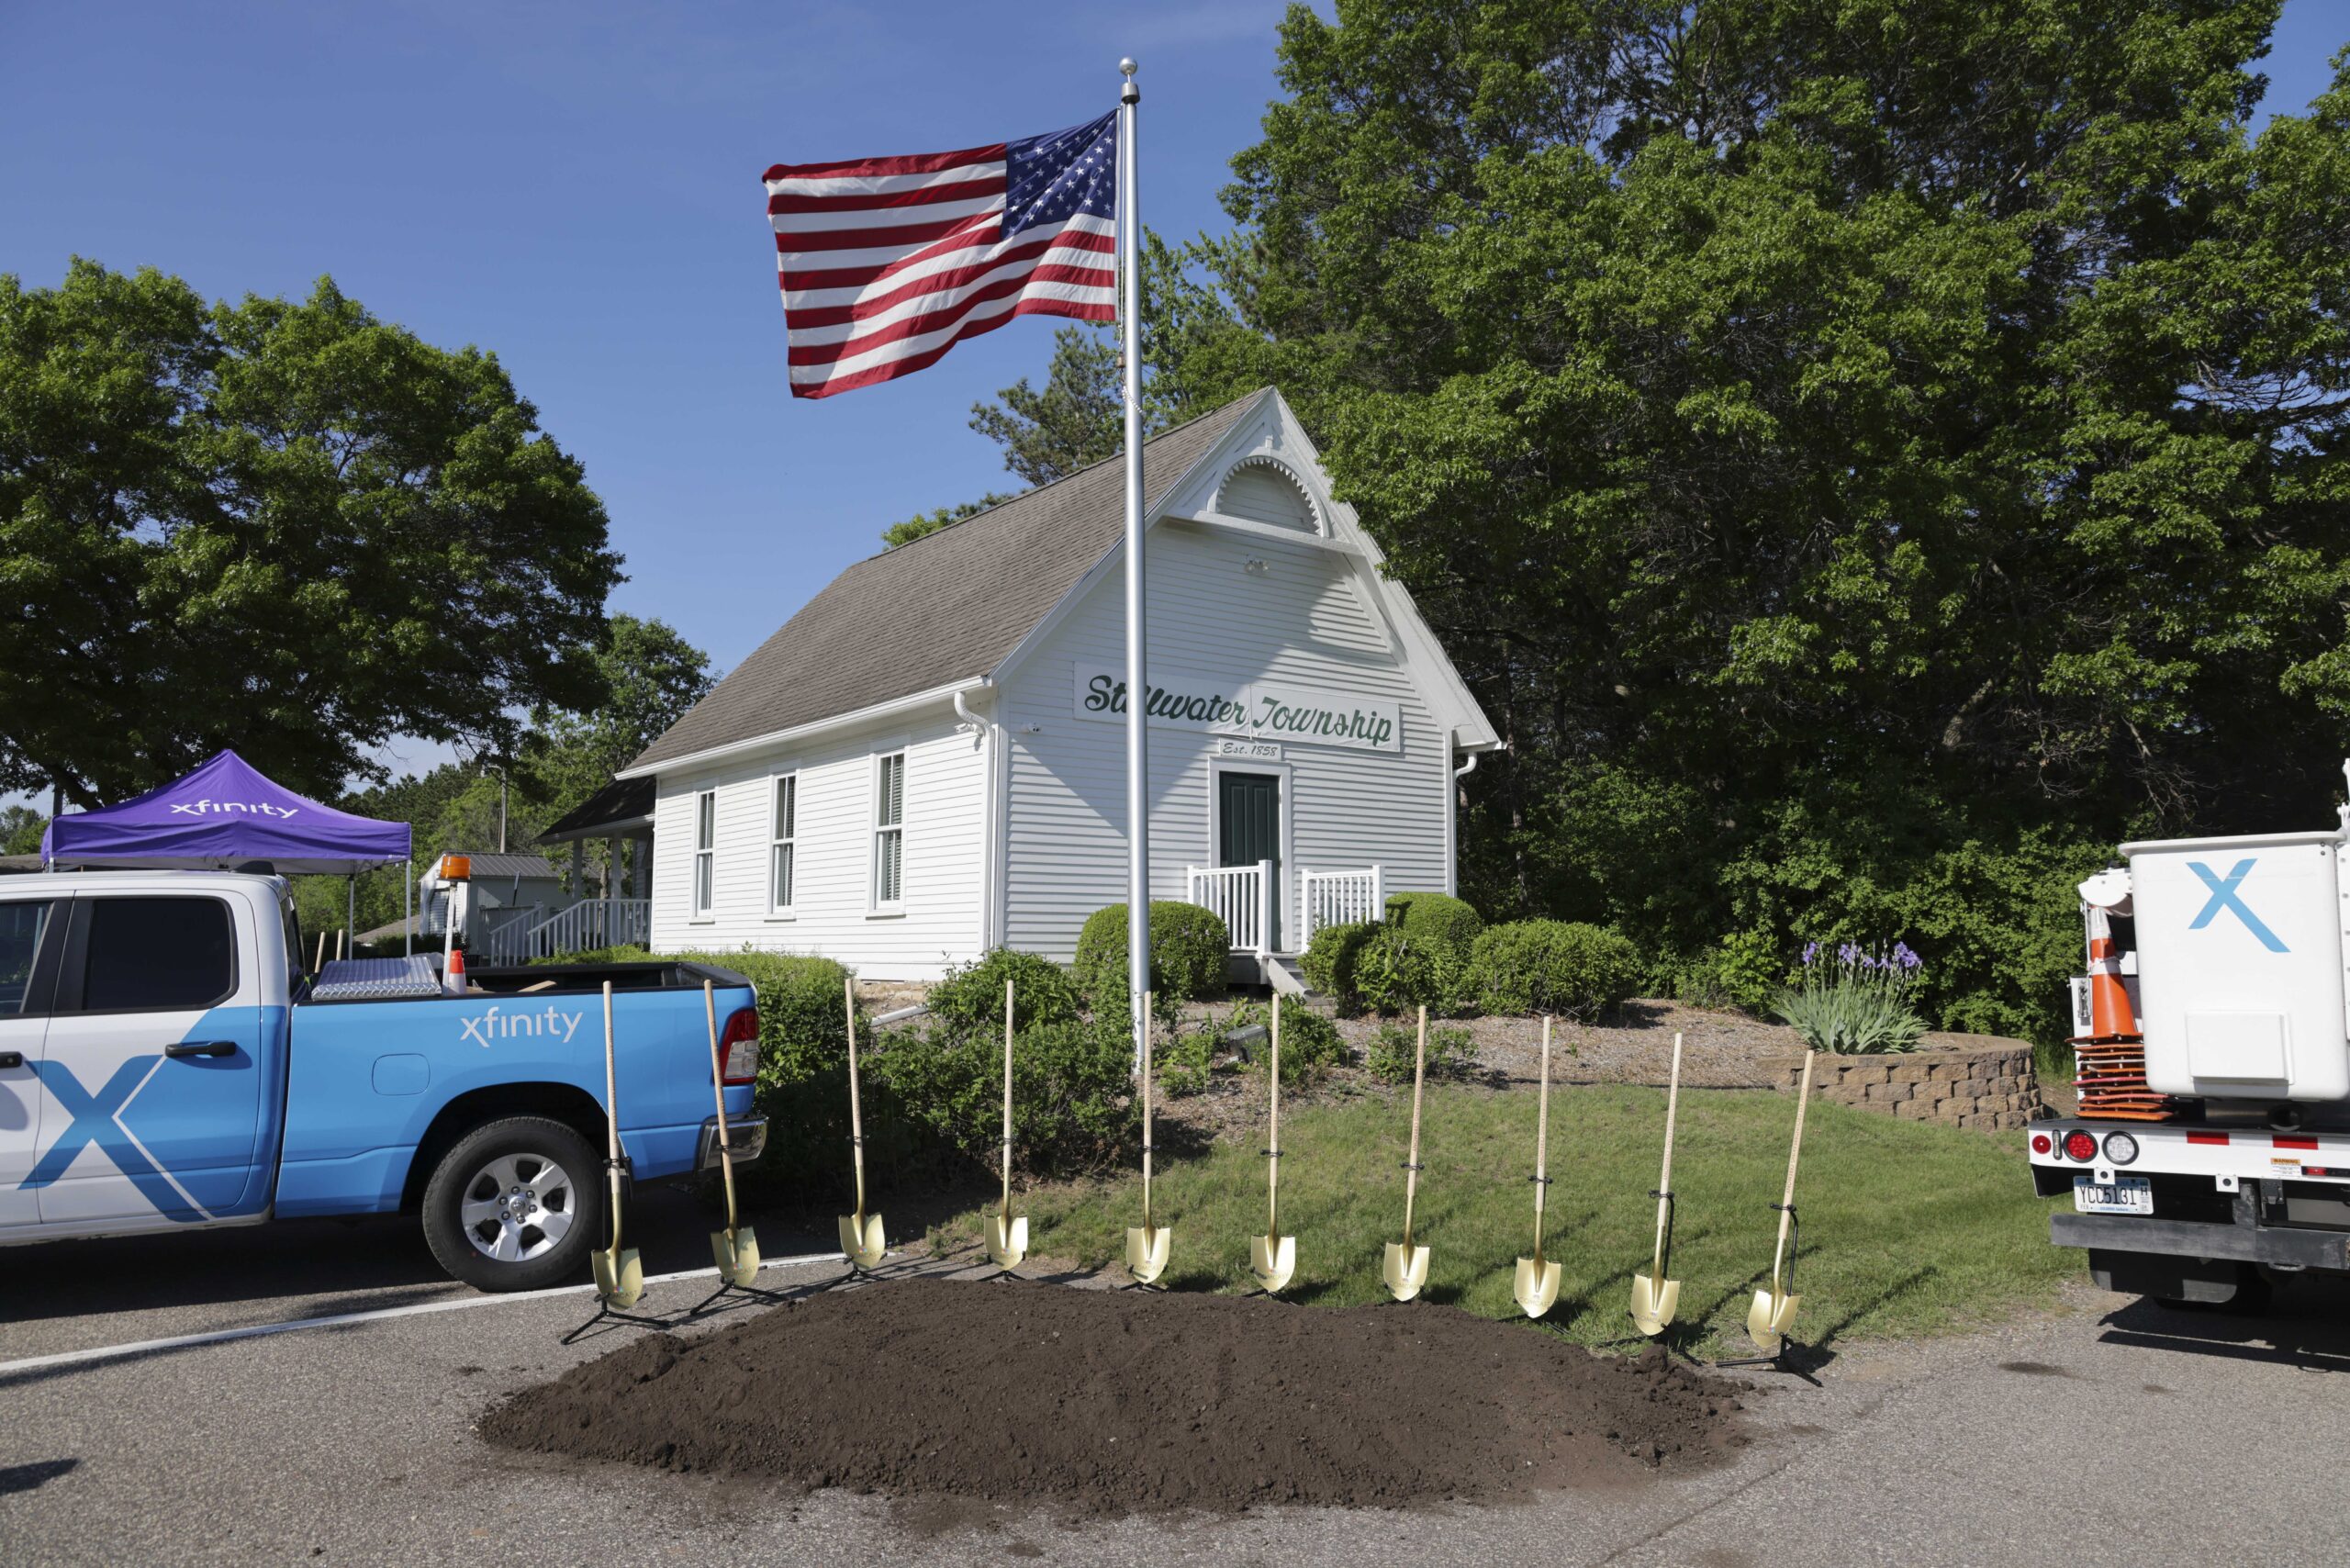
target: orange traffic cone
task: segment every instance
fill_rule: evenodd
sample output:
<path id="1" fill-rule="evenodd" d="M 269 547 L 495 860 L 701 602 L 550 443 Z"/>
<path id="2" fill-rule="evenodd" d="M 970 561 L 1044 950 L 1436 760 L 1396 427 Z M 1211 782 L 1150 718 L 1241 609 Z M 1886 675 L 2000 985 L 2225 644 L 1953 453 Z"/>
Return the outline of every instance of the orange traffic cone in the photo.
<path id="1" fill-rule="evenodd" d="M 464 948 L 452 946 L 447 962 L 443 986 L 449 994 L 464 995 L 467 990 Z"/>
<path id="2" fill-rule="evenodd" d="M 2093 1039 L 2102 1041 L 2139 1039 L 2141 1033 L 2133 1006 L 2121 970 L 2120 958 L 2107 910 L 2092 905 L 2087 912 L 2088 961 Z"/>

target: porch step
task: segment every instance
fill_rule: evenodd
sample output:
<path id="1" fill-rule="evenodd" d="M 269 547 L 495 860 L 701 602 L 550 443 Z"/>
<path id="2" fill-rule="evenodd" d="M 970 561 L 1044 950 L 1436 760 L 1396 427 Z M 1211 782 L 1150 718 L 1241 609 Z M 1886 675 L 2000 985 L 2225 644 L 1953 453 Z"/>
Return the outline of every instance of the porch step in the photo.
<path id="1" fill-rule="evenodd" d="M 1227 958 L 1227 980 L 1241 985 L 1267 985 L 1283 994 L 1302 997 L 1308 993 L 1299 958 L 1295 955 L 1262 955 L 1248 952 L 1232 952 Z"/>

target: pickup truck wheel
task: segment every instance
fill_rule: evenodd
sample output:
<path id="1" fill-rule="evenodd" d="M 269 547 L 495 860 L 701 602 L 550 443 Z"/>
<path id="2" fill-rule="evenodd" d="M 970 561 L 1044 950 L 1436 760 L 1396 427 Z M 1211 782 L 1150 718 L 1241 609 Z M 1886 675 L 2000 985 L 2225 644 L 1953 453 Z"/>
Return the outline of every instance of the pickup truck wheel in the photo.
<path id="1" fill-rule="evenodd" d="M 561 1282 L 579 1271 L 591 1247 L 600 1211 L 598 1161 L 587 1142 L 570 1126 L 544 1117 L 519 1116 L 490 1121 L 468 1132 L 443 1156 L 428 1182 L 422 1204 L 425 1236 L 437 1260 L 451 1275 L 483 1291 L 504 1292 L 537 1289 Z"/>

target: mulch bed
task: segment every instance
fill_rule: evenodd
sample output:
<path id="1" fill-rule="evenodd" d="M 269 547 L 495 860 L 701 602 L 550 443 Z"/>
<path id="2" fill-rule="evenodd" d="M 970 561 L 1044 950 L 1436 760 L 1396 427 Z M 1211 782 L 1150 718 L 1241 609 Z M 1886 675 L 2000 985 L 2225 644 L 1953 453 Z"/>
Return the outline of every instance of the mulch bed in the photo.
<path id="1" fill-rule="evenodd" d="M 1318 1310 L 1255 1299 L 917 1279 L 830 1292 L 700 1338 L 650 1335 L 491 1409 L 478 1428 L 490 1442 L 533 1452 L 913 1497 L 942 1495 L 1044 1506 L 1078 1516 L 1193 1510 L 1226 1513 L 1273 1504 L 1393 1507 L 1626 1484 L 1718 1463 L 1745 1441 L 1735 1385 L 1651 1351 L 1638 1358 L 1606 1359 L 1523 1324 L 1491 1321 L 1433 1304 Z"/>

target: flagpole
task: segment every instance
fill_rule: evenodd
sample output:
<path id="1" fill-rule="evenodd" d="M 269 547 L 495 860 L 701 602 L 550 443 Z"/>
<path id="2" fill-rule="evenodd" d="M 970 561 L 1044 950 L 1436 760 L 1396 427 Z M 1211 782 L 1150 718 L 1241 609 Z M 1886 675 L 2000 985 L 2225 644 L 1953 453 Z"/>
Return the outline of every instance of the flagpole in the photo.
<path id="1" fill-rule="evenodd" d="M 1125 458 L 1127 822 L 1129 832 L 1129 1006 L 1136 1070 L 1141 1070 L 1149 1036 L 1145 1010 L 1149 985 L 1149 898 L 1147 826 L 1146 619 L 1145 606 L 1140 309 L 1141 294 L 1136 139 L 1139 93 L 1135 82 L 1136 61 L 1121 59 L 1118 190 Z"/>

